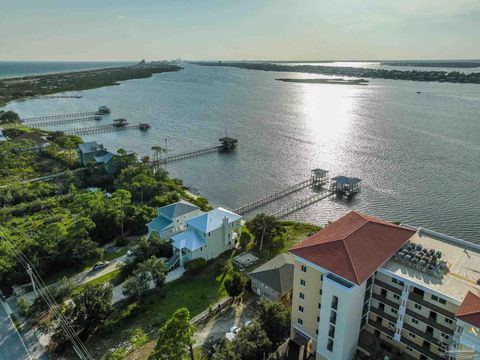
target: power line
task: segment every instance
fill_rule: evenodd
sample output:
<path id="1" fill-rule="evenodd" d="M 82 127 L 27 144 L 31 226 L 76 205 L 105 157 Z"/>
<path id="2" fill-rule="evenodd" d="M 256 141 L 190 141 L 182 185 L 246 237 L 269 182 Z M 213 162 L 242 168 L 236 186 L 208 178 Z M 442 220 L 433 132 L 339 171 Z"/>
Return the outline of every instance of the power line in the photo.
<path id="1" fill-rule="evenodd" d="M 17 249 L 14 244 L 10 241 L 2 230 L 1 236 L 5 242 L 6 245 L 16 258 L 29 274 L 34 284 L 37 283 L 39 289 L 40 295 L 52 312 L 54 316 L 59 323 L 62 329 L 72 343 L 75 352 L 76 352 L 80 359 L 93 360 L 93 358 L 72 327 L 65 318 L 59 309 L 59 305 L 56 303 L 44 282 L 36 269 L 23 252 Z"/>

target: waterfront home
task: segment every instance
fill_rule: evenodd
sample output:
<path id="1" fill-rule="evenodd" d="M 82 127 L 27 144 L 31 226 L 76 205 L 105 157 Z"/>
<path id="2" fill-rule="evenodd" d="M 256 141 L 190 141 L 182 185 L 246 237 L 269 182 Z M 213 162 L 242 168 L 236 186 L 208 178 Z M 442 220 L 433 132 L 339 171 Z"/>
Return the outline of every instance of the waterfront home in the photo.
<path id="1" fill-rule="evenodd" d="M 268 299 L 274 301 L 281 301 L 288 306 L 291 306 L 291 297 L 293 286 L 294 262 L 293 256 L 289 253 L 285 253 L 277 256 L 249 273 L 249 277 L 251 278 L 252 289 L 259 297 Z"/>
<path id="2" fill-rule="evenodd" d="M 186 221 L 193 217 L 203 214 L 199 207 L 183 200 L 181 200 L 175 203 L 158 208 L 157 211 L 158 216 L 149 223 L 147 225 L 149 233 L 156 232 L 162 239 L 168 239 L 172 236 L 186 229 Z"/>
<path id="3" fill-rule="evenodd" d="M 98 164 L 103 165 L 103 166 L 107 173 L 112 174 L 115 172 L 115 162 L 113 161 L 116 155 L 106 150 L 102 150 L 100 151 L 99 151 L 95 154 L 94 159 L 95 163 Z"/>
<path id="4" fill-rule="evenodd" d="M 194 217 L 186 221 L 186 230 L 171 237 L 175 255 L 179 260 L 180 266 L 183 266 L 187 261 L 202 258 L 209 260 L 215 258 L 224 252 L 234 247 L 237 238 L 241 232 L 241 222 L 242 216 L 222 208 L 218 208 Z"/>
<path id="5" fill-rule="evenodd" d="M 45 137 L 45 136 L 39 133 L 33 132 L 26 132 L 19 135 L 12 140 L 13 142 L 18 143 L 25 140 L 33 144 L 30 148 L 22 149 L 22 151 L 34 151 L 38 152 L 43 150 L 47 148 L 50 144 L 48 140 Z"/>
<path id="6" fill-rule="evenodd" d="M 98 152 L 99 153 L 105 151 L 103 144 L 99 144 L 95 141 L 90 141 L 92 142 L 86 142 L 78 145 L 76 149 L 78 158 L 81 163 L 83 166 L 87 166 L 90 162 L 95 161 L 95 155 L 96 157 Z"/>
<path id="7" fill-rule="evenodd" d="M 292 248 L 290 252 L 294 257 L 294 267 L 291 324 L 291 340 L 302 350 L 300 354 L 318 359 L 350 359 L 360 353 L 367 356 L 375 356 L 382 350 L 382 357 L 417 359 L 453 359 L 460 355 L 476 358 L 480 356 L 480 246 L 426 229 L 395 225 L 386 221 L 352 211 L 346 215 Z"/>

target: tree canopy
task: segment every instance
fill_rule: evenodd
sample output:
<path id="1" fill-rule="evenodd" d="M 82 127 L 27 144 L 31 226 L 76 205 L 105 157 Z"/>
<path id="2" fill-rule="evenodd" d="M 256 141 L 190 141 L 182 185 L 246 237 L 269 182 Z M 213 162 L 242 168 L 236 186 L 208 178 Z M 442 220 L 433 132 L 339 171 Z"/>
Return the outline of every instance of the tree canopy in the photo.
<path id="1" fill-rule="evenodd" d="M 285 230 L 283 226 L 275 217 L 262 213 L 256 215 L 253 219 L 249 220 L 245 224 L 249 231 L 253 234 L 256 248 L 260 251 L 265 249 L 270 250 L 276 247 L 275 240 L 278 240 L 279 237 L 284 234 Z"/>

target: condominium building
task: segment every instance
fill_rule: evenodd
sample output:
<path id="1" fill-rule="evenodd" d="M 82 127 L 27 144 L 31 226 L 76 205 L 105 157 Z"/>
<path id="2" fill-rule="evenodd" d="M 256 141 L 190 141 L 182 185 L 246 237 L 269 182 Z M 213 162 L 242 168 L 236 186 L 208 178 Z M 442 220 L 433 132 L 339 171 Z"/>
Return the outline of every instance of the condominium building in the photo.
<path id="1" fill-rule="evenodd" d="M 346 359 L 367 357 L 382 352 L 392 358 L 420 359 L 471 358 L 480 357 L 480 246 L 422 228 L 417 229 L 397 225 L 356 212 L 351 212 L 292 248 L 290 252 L 294 257 L 294 273 L 292 302 L 291 339 L 301 346 L 307 359 Z"/>

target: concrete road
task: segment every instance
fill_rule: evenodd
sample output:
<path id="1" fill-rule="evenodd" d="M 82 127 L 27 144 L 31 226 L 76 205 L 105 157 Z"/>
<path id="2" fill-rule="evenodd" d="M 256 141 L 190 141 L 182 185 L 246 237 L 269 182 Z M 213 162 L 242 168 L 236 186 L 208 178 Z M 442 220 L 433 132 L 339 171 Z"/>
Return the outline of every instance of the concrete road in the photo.
<path id="1" fill-rule="evenodd" d="M 3 301 L 0 306 L 0 360 L 31 360 L 32 358 L 28 352 L 22 339 L 8 315 Z"/>

